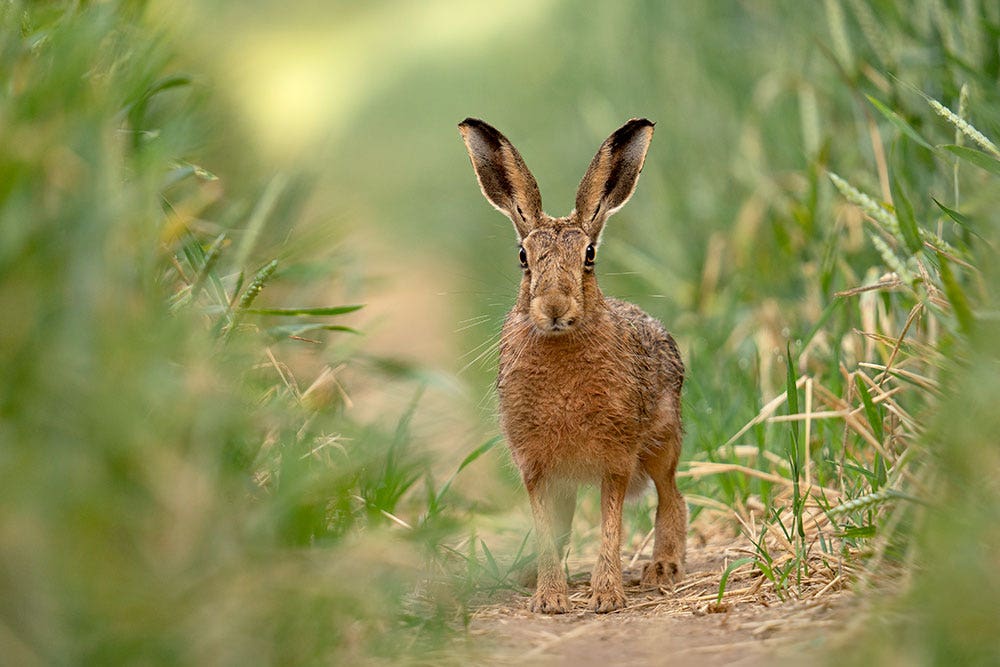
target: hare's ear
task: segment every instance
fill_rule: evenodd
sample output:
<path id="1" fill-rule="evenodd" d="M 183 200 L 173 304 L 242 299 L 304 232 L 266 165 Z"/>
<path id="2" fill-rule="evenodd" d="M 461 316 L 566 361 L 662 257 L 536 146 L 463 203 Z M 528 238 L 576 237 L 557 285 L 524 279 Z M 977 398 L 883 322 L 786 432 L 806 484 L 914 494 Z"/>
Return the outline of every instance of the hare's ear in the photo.
<path id="1" fill-rule="evenodd" d="M 579 186 L 576 201 L 576 216 L 585 232 L 596 241 L 607 218 L 625 204 L 634 192 L 653 133 L 654 123 L 646 119 L 632 119 L 607 138 L 597 152 Z"/>
<path id="2" fill-rule="evenodd" d="M 537 183 L 514 146 L 497 130 L 483 121 L 468 117 L 458 126 L 465 143 L 482 191 L 489 202 L 511 219 L 520 238 L 525 237 L 536 224 L 542 213 L 541 199 Z"/>

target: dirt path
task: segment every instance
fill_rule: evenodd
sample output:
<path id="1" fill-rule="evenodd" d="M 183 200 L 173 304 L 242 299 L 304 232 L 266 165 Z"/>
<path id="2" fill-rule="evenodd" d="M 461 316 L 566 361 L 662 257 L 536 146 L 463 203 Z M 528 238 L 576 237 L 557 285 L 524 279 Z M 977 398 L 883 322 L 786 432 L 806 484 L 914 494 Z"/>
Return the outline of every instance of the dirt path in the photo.
<path id="1" fill-rule="evenodd" d="M 720 576 L 726 561 L 746 555 L 739 550 L 746 545 L 738 539 L 716 539 L 688 546 L 688 575 L 676 591 L 663 595 L 640 590 L 637 585 L 642 563 L 641 559 L 624 572 L 629 605 L 626 609 L 602 616 L 587 610 L 589 561 L 570 561 L 572 612 L 559 616 L 534 615 L 527 610 L 528 596 L 512 594 L 507 600 L 477 609 L 470 629 L 470 639 L 484 664 L 618 665 L 760 665 L 797 659 L 823 645 L 828 635 L 843 627 L 853 605 L 850 596 L 818 581 L 806 587 L 798 601 L 782 602 L 761 577 L 745 567 L 730 577 L 722 604 L 716 605 Z"/>

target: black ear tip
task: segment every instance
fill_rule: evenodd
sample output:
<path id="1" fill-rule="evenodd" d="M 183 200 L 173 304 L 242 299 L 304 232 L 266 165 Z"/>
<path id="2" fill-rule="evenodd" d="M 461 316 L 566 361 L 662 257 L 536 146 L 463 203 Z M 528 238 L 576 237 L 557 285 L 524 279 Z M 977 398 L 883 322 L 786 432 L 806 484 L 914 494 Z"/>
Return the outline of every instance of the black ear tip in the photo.
<path id="1" fill-rule="evenodd" d="M 488 128 L 493 129 L 489 124 L 482 120 L 474 117 L 467 117 L 457 125 L 460 128 L 468 127 L 482 129 Z"/>
<path id="2" fill-rule="evenodd" d="M 626 145 L 638 137 L 647 129 L 651 130 L 648 134 L 650 139 L 654 129 L 655 123 L 645 118 L 633 118 L 628 121 L 608 138 L 607 143 L 613 151 Z"/>
<path id="3" fill-rule="evenodd" d="M 488 147 L 489 150 L 496 151 L 500 149 L 504 143 L 509 143 L 503 135 L 495 128 L 486 122 L 477 118 L 472 117 L 468 117 L 458 125 L 460 132 L 465 136 L 472 136 L 473 140 Z M 466 131 L 471 131 L 471 135 L 466 135 Z"/>

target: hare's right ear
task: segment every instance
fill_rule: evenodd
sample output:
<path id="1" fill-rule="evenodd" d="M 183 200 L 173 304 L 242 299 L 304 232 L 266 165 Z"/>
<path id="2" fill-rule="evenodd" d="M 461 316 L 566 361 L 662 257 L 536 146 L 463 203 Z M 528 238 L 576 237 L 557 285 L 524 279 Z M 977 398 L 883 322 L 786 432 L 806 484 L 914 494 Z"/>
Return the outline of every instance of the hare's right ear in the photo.
<path id="1" fill-rule="evenodd" d="M 514 146 L 497 130 L 483 121 L 473 118 L 467 118 L 458 125 L 469 154 L 483 194 L 491 204 L 510 218 L 520 238 L 524 238 L 536 224 L 542 213 L 541 199 L 537 183 Z"/>
<path id="2" fill-rule="evenodd" d="M 653 133 L 654 123 L 643 118 L 630 120 L 606 139 L 593 159 L 579 186 L 576 202 L 576 214 L 584 230 L 595 242 L 599 239 L 605 220 L 624 205 L 635 190 Z"/>

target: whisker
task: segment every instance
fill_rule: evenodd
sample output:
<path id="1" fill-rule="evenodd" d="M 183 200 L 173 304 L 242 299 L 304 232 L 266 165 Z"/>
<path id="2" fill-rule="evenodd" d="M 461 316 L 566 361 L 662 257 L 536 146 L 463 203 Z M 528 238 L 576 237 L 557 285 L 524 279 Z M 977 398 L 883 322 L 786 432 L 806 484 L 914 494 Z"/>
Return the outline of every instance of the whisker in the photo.
<path id="1" fill-rule="evenodd" d="M 471 360 L 457 372 L 457 375 L 461 375 L 471 367 L 498 349 L 500 345 L 500 341 L 496 340 L 479 354 Z M 483 347 L 481 345 L 477 347 Z"/>
<path id="2" fill-rule="evenodd" d="M 459 327 L 453 330 L 454 334 L 468 330 L 486 323 L 491 319 L 491 315 L 483 315 L 461 321 Z"/>

